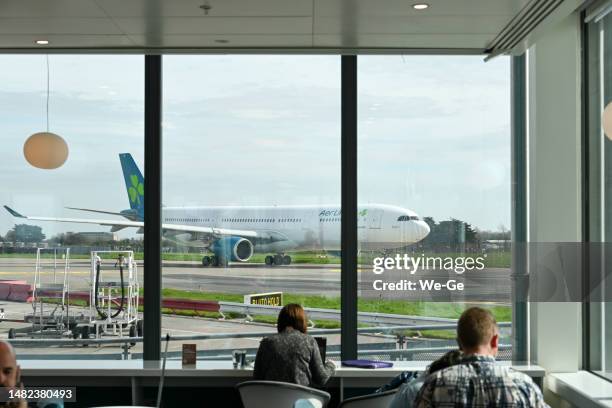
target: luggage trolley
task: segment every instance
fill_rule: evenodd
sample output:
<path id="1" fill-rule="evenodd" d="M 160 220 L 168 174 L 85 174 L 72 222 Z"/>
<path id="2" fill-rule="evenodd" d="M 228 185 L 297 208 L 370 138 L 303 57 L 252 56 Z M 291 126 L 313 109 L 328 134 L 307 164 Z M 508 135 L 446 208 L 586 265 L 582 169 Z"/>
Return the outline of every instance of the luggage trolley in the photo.
<path id="1" fill-rule="evenodd" d="M 91 251 L 91 284 L 89 308 L 89 323 L 81 326 L 81 336 L 88 339 L 92 332 L 97 339 L 104 335 L 113 335 L 123 337 L 134 337 L 142 335 L 142 323 L 138 317 L 139 295 L 139 287 L 137 269 L 137 265 L 134 259 L 133 251 Z"/>
<path id="2" fill-rule="evenodd" d="M 12 333 L 9 333 L 9 337 L 16 337 L 17 331 L 27 333 L 34 337 L 60 337 L 70 334 L 76 323 L 75 319 L 69 315 L 69 305 L 67 299 L 69 292 L 70 248 L 37 248 L 36 264 L 35 268 L 34 281 L 32 288 L 32 313 L 24 315 L 24 321 L 32 323 L 32 327 L 25 329 L 14 329 Z"/>

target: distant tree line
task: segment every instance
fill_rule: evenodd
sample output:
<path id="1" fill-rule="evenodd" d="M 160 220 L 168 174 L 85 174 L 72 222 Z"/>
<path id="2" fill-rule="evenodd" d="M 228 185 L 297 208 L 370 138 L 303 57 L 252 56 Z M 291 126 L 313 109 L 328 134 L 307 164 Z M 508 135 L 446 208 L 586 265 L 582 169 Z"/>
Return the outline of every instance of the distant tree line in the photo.
<path id="1" fill-rule="evenodd" d="M 84 234 L 69 232 L 57 234 L 47 240 L 45 235 L 42 231 L 42 227 L 24 224 L 17 224 L 7 232 L 5 236 L 0 236 L 0 241 L 4 244 L 2 247 L 2 252 L 32 252 L 37 244 L 40 245 L 46 244 L 50 247 L 59 246 L 67 246 L 71 247 L 79 252 L 87 251 L 91 248 L 99 248 L 121 250 L 133 250 L 136 252 L 141 252 L 143 247 L 143 240 L 140 238 L 130 238 L 121 240 L 105 239 L 97 239 L 93 240 Z M 16 244 L 25 244 L 26 248 L 20 247 Z M 83 251 L 78 251 L 80 246 Z"/>
<path id="2" fill-rule="evenodd" d="M 24 224 L 16 224 L 13 228 L 8 231 L 4 237 L 0 236 L 0 242 L 14 242 L 35 243 L 44 241 L 46 237 L 43 233 L 41 227 Z"/>
<path id="3" fill-rule="evenodd" d="M 510 240 L 510 231 L 506 229 L 503 225 L 498 226 L 499 231 L 493 231 L 479 230 L 469 223 L 464 221 L 452 218 L 447 220 L 436 222 L 433 217 L 424 217 L 423 219 L 428 225 L 430 229 L 430 233 L 427 237 L 417 244 L 418 249 L 436 252 L 475 252 L 481 250 L 485 241 L 490 240 Z"/>

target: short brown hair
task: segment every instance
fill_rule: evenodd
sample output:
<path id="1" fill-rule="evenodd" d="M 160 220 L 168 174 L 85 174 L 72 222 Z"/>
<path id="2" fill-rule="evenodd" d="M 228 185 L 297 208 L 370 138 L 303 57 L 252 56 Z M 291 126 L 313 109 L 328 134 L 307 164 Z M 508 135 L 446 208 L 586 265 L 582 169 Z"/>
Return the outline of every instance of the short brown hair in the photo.
<path id="1" fill-rule="evenodd" d="M 281 310 L 278 316 L 277 325 L 277 330 L 279 333 L 283 331 L 288 327 L 290 327 L 303 333 L 307 333 L 307 321 L 305 312 L 301 305 L 297 304 L 286 304 Z"/>
<path id="2" fill-rule="evenodd" d="M 488 343 L 495 334 L 497 326 L 497 322 L 490 311 L 479 307 L 471 307 L 463 312 L 457 324 L 457 336 L 459 344 L 462 349 L 472 349 Z"/>

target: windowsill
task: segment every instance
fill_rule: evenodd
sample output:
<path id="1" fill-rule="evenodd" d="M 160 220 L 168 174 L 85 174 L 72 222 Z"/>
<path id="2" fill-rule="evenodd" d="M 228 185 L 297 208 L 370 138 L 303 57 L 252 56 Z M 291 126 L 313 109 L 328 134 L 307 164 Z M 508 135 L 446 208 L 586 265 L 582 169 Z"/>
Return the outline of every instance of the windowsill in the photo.
<path id="1" fill-rule="evenodd" d="M 99 387 L 137 387 L 147 385 L 155 386 L 161 374 L 162 362 L 157 361 L 147 362 L 140 360 L 20 360 L 22 378 L 28 386 L 42 386 L 61 385 Z M 167 360 L 165 373 L 166 384 L 171 387 L 234 387 L 237 383 L 252 379 L 253 371 L 252 367 L 234 369 L 230 360 L 199 360 L 195 366 L 183 367 L 181 360 Z M 334 375 L 327 386 L 333 388 L 378 388 L 403 371 L 421 371 L 428 365 L 424 361 L 397 361 L 392 368 L 372 369 L 365 369 L 349 367 L 337 367 Z M 515 369 L 533 377 L 537 382 L 545 376 L 545 370 L 541 367 L 528 364 L 514 364 L 510 362 L 500 362 L 505 365 L 510 365 Z"/>
<path id="2" fill-rule="evenodd" d="M 141 360 L 77 360 L 19 360 L 22 376 L 28 376 L 117 377 L 158 377 L 161 373 L 162 361 L 145 362 Z M 252 376 L 252 367 L 234 369 L 230 360 L 199 360 L 195 366 L 183 367 L 181 360 L 168 360 L 166 364 L 165 377 L 248 377 Z M 395 361 L 393 367 L 377 369 L 365 369 L 350 367 L 336 367 L 335 377 L 344 378 L 363 378 L 388 379 L 404 371 L 423 371 L 429 363 L 421 361 Z M 501 365 L 511 366 L 515 369 L 535 378 L 540 378 L 544 376 L 545 372 L 543 368 L 535 365 L 515 363 L 502 361 Z"/>
<path id="3" fill-rule="evenodd" d="M 576 406 L 583 408 L 596 407 L 604 407 L 608 408 L 612 407 L 612 382 L 606 380 L 586 371 L 579 371 L 572 373 L 557 373 L 547 375 L 546 382 L 548 389 L 560 397 Z"/>

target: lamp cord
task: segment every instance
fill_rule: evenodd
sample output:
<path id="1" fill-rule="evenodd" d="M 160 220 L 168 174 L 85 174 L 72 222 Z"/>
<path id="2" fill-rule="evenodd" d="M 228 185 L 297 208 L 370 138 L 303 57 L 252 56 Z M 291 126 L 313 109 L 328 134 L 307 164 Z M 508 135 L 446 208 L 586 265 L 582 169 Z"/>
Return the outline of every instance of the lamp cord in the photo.
<path id="1" fill-rule="evenodd" d="M 47 53 L 46 58 L 47 78 L 47 84 L 46 105 L 46 122 L 47 132 L 49 132 L 49 108 L 50 88 L 50 79 L 49 60 L 49 56 Z"/>

